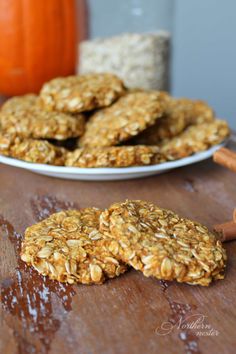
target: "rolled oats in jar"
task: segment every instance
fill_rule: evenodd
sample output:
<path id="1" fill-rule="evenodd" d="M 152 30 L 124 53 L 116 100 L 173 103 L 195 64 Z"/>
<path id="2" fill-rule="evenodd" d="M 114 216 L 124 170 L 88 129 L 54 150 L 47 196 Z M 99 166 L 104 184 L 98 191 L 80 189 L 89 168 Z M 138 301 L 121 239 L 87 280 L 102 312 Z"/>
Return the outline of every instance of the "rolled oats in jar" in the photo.
<path id="1" fill-rule="evenodd" d="M 162 31 L 152 33 L 127 33 L 108 38 L 88 40 L 80 43 L 80 60 L 78 70 L 81 74 L 96 72 L 111 72 L 123 79 L 127 88 L 139 88 L 157 90 L 168 90 L 169 84 L 169 68 L 170 46 L 170 36 L 168 32 Z"/>

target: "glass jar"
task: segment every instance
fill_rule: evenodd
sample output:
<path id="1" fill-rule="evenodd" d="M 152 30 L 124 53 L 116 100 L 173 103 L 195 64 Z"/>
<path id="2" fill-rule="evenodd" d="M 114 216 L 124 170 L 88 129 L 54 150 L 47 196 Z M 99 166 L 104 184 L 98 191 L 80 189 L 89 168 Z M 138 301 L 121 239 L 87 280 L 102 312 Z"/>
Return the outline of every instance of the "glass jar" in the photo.
<path id="1" fill-rule="evenodd" d="M 83 74 L 94 72 L 111 72 L 122 78 L 128 88 L 138 88 L 160 90 L 168 90 L 170 79 L 169 71 L 170 53 L 170 33 L 172 28 L 173 8 L 173 0 L 122 0 L 118 1 L 112 0 L 88 0 L 89 16 L 89 40 L 82 43 L 80 47 L 80 60 L 78 71 Z"/>

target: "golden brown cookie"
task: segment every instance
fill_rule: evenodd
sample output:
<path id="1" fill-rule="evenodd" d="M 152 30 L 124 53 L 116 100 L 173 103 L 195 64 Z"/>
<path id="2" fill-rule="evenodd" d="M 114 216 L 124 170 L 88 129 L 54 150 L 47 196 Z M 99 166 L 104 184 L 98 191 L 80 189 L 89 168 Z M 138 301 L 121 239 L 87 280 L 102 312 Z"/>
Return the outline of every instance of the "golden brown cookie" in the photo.
<path id="1" fill-rule="evenodd" d="M 104 234 L 113 238 L 113 242 L 110 243 L 109 249 L 115 257 L 130 265 L 136 269 L 142 271 L 145 276 L 153 276 L 159 279 L 169 280 L 173 280 L 206 286 L 214 279 L 222 279 L 224 276 L 224 270 L 226 262 L 226 254 L 221 244 L 207 228 L 196 222 L 180 217 L 171 211 L 160 208 L 151 203 L 138 200 L 132 201 L 128 201 L 114 204 L 111 207 L 103 212 L 100 217 L 100 231 Z"/>
<path id="2" fill-rule="evenodd" d="M 0 111 L 2 112 L 11 113 L 19 110 L 22 109 L 26 110 L 38 103 L 38 96 L 34 94 L 25 94 L 27 95 L 20 96 L 16 96 L 9 99 L 2 105 Z"/>
<path id="3" fill-rule="evenodd" d="M 44 164 L 48 164 L 52 165 L 63 166 L 65 161 L 66 150 L 63 148 L 57 147 L 44 140 L 23 139 L 22 141 L 15 141 L 13 145 L 10 149 L 9 156 L 28 162 Z"/>
<path id="4" fill-rule="evenodd" d="M 80 210 L 71 210 L 59 212 L 52 215 L 48 218 L 26 229 L 24 240 L 22 244 L 21 259 L 31 265 L 41 274 L 46 275 L 53 279 L 63 282 L 73 283 L 77 282 L 87 284 L 101 284 L 108 278 L 113 278 L 125 272 L 127 267 L 123 262 L 119 262 L 111 253 L 108 248 L 107 244 L 111 241 L 98 230 L 101 211 L 95 208 L 87 208 Z"/>
<path id="5" fill-rule="evenodd" d="M 66 150 L 63 148 L 57 147 L 44 140 L 22 139 L 15 135 L 3 134 L 0 131 L 0 154 L 12 157 L 29 162 L 56 165 L 64 165 L 66 153 Z"/>
<path id="6" fill-rule="evenodd" d="M 160 149 L 156 146 L 137 146 L 125 146 L 89 148 L 84 148 L 76 149 L 75 151 L 67 153 L 67 156 L 65 164 L 67 166 L 81 167 L 85 168 L 104 167 L 119 167 L 140 166 L 149 165 L 153 164 L 153 162 L 157 163 L 161 161 L 161 157 L 159 153 Z"/>
<path id="7" fill-rule="evenodd" d="M 228 137 L 230 133 L 229 127 L 226 121 L 220 120 L 214 120 L 212 122 L 189 126 L 189 127 L 177 136 L 164 142 L 160 147 L 160 152 L 162 156 L 165 161 L 174 160 L 186 157 L 198 152 L 206 150 L 211 147 L 220 143 Z"/>
<path id="8" fill-rule="evenodd" d="M 40 96 L 43 104 L 47 110 L 54 110 L 64 112 L 73 112 L 71 113 L 89 111 L 98 108 L 108 106 L 115 100 L 123 94 L 125 90 L 123 83 L 118 77 L 112 74 L 105 73 L 103 74 L 91 74 L 58 78 L 52 80 L 44 84 L 40 93 Z"/>
<path id="9" fill-rule="evenodd" d="M 14 135 L 4 134 L 0 131 L 0 154 L 3 155 L 10 156 L 10 150 L 15 143 L 19 143 L 21 140 Z"/>
<path id="10" fill-rule="evenodd" d="M 136 137 L 134 138 L 133 143 L 137 144 L 154 145 L 158 144 L 164 140 L 174 137 L 181 133 L 184 129 L 190 125 L 199 124 L 207 122 L 212 122 L 214 118 L 214 113 L 212 109 L 205 102 L 201 101 L 195 101 L 188 99 L 179 99 L 171 98 L 168 102 L 167 106 L 162 118 L 159 120 L 152 126 L 148 128 Z"/>
<path id="11" fill-rule="evenodd" d="M 84 147 L 114 146 L 138 134 L 155 123 L 157 119 L 161 117 L 166 106 L 166 101 L 168 101 L 169 97 L 165 92 L 151 91 L 149 92 L 132 92 L 122 97 L 110 107 L 99 111 L 92 115 L 86 126 L 85 132 L 79 141 L 79 146 Z"/>
<path id="12" fill-rule="evenodd" d="M 15 134 L 20 137 L 25 138 L 34 138 L 53 139 L 62 140 L 74 137 L 79 137 L 84 131 L 85 121 L 84 116 L 79 114 L 75 116 L 69 114 L 54 112 L 48 112 L 42 109 L 38 102 L 38 99 L 36 95 L 24 95 L 26 96 L 21 96 L 10 99 L 4 104 L 0 112 L 0 122 L 2 131 L 7 134 Z"/>
<path id="13" fill-rule="evenodd" d="M 192 108 L 191 105 L 191 99 L 190 101 L 190 118 L 191 124 L 196 124 L 209 123 L 213 121 L 215 117 L 215 115 L 214 111 L 205 101 L 199 100 L 193 100 L 192 103 Z"/>

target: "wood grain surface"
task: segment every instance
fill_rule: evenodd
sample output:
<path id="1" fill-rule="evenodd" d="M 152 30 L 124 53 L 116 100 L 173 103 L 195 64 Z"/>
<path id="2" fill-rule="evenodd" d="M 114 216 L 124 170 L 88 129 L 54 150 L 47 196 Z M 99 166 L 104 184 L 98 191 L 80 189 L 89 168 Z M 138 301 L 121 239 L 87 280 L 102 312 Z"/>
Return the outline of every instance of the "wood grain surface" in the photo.
<path id="1" fill-rule="evenodd" d="M 1 292 L 0 353 L 9 354 L 49 353 L 54 354 L 68 353 L 73 354 L 153 353 L 215 353 L 234 353 L 236 346 L 235 328 L 236 324 L 236 241 L 225 244 L 227 250 L 228 262 L 225 280 L 215 282 L 209 288 L 166 282 L 144 277 L 141 273 L 131 270 L 122 276 L 98 286 L 89 286 L 83 285 L 71 286 L 50 281 L 24 265 L 19 259 L 20 241 L 25 228 L 53 212 L 76 204 L 81 207 L 94 206 L 104 208 L 114 202 L 128 199 L 141 199 L 151 201 L 162 207 L 171 209 L 186 217 L 199 221 L 209 226 L 229 220 L 236 205 L 236 174 L 208 161 L 149 178 L 128 181 L 106 182 L 84 182 L 63 180 L 42 176 L 16 168 L 0 165 L 0 252 Z M 230 146 L 236 150 L 236 143 L 232 142 Z"/>

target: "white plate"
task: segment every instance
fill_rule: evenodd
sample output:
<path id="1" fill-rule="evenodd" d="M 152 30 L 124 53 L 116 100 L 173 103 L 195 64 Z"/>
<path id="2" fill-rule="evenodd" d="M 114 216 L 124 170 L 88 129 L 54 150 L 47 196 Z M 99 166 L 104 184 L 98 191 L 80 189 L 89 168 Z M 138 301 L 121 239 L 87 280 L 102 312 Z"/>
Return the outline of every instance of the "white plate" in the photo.
<path id="1" fill-rule="evenodd" d="M 137 178 L 163 173 L 172 169 L 188 165 L 207 159 L 212 156 L 214 152 L 224 145 L 226 143 L 222 143 L 207 150 L 179 160 L 163 163 L 156 165 L 135 167 L 117 168 L 86 168 L 72 167 L 54 166 L 43 164 L 39 164 L 31 163 L 0 155 L 0 163 L 29 170 L 37 173 L 54 177 L 75 180 L 90 180 L 94 181 L 103 180 L 121 180 Z"/>

